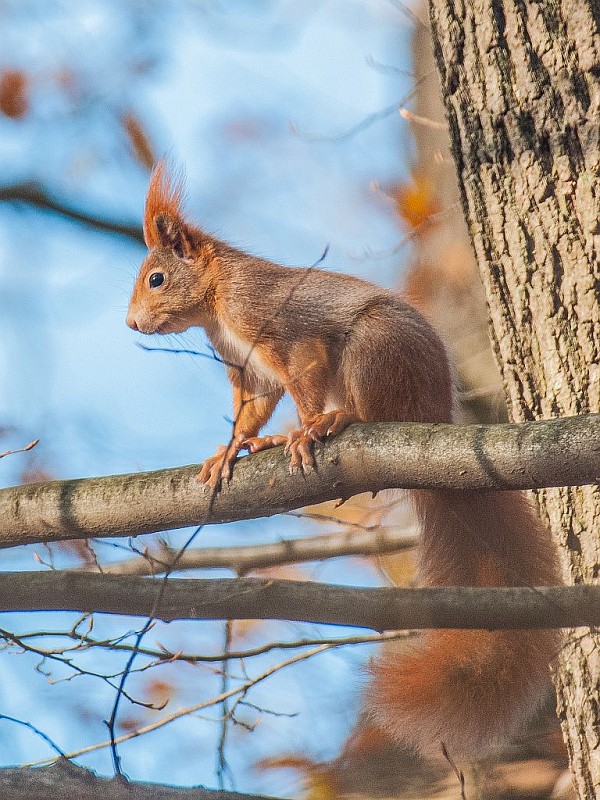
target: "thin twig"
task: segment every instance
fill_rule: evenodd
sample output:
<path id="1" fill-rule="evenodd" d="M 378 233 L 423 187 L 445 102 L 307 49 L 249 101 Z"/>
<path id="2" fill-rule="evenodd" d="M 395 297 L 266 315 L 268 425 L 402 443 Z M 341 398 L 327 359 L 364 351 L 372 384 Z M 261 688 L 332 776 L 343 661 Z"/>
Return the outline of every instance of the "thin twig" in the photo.
<path id="1" fill-rule="evenodd" d="M 467 800 L 465 786 L 465 777 L 463 771 L 458 768 L 450 755 L 444 742 L 442 742 L 441 745 L 442 754 L 454 773 L 459 783 L 461 795 L 460 794 L 461 800 Z"/>
<path id="2" fill-rule="evenodd" d="M 3 458 L 9 455 L 30 451 L 32 449 L 39 443 L 40 439 L 39 438 L 20 448 L 9 450 L 3 451 L 5 452 L 0 453 L 0 458 Z"/>
<path id="3" fill-rule="evenodd" d="M 87 212 L 75 208 L 55 198 L 40 184 L 36 182 L 25 182 L 6 186 L 0 188 L 0 202 L 14 202 L 27 204 L 45 211 L 49 211 L 74 221 L 82 223 L 94 229 L 126 237 L 143 244 L 144 242 L 141 226 L 102 218 Z"/>
<path id="4" fill-rule="evenodd" d="M 63 637 L 82 643 L 73 647 L 44 651 L 59 655 L 64 652 L 71 652 L 90 649 L 96 647 L 113 651 L 136 652 L 141 655 L 153 658 L 160 662 L 171 663 L 176 661 L 193 664 L 198 663 L 215 663 L 233 660 L 246 660 L 276 650 L 297 649 L 325 644 L 330 644 L 336 647 L 377 644 L 392 640 L 404 639 L 415 635 L 414 632 L 405 630 L 397 631 L 392 630 L 380 633 L 341 637 L 308 637 L 290 641 L 274 641 L 243 650 L 237 650 L 209 655 L 170 650 L 159 643 L 159 649 L 143 647 L 122 643 L 121 639 L 95 639 L 87 635 L 79 635 L 71 631 L 32 631 L 14 637 L 20 641 L 32 638 Z"/>
<path id="5" fill-rule="evenodd" d="M 255 678 L 210 699 L 184 708 L 170 714 L 152 723 L 111 739 L 64 754 L 64 758 L 73 759 L 85 754 L 117 745 L 163 727 L 174 721 L 203 709 L 217 705 L 227 699 L 246 692 L 275 673 L 287 667 L 305 660 L 332 648 L 332 645 L 321 645 L 309 651 L 298 654 L 291 658 L 271 667 Z M 23 767 L 34 767 L 50 763 L 51 759 L 41 759 L 41 760 L 24 764 Z"/>
<path id="6" fill-rule="evenodd" d="M 160 607 L 167 585 L 170 574 L 176 568 L 177 562 L 201 530 L 203 526 L 198 526 L 188 538 L 174 558 L 172 565 L 168 568 L 159 584 L 158 591 L 150 615 L 136 637 L 135 646 L 131 653 L 120 679 L 110 717 L 106 722 L 110 735 L 111 753 L 116 774 L 122 776 L 120 757 L 117 750 L 117 742 L 115 736 L 115 726 L 121 698 L 125 695 L 125 685 L 133 666 L 134 661 L 137 655 L 137 650 L 143 639 L 155 622 L 156 610 Z"/>
<path id="7" fill-rule="evenodd" d="M 402 106 L 399 110 L 400 116 L 409 121 L 414 123 L 437 130 L 446 130 L 447 127 L 446 123 L 442 123 L 425 117 L 416 115 Z"/>
<path id="8" fill-rule="evenodd" d="M 221 717 L 219 738 L 217 748 L 217 759 L 216 772 L 219 783 L 219 789 L 225 790 L 225 781 L 226 775 L 229 775 L 232 784 L 231 788 L 234 788 L 233 776 L 229 768 L 225 752 L 231 712 L 228 703 L 228 698 L 225 698 L 222 703 L 222 717 Z M 222 662 L 221 685 L 221 694 L 226 695 L 229 689 L 230 678 L 228 670 L 228 659 L 224 658 Z M 232 640 L 232 620 L 225 620 L 224 631 L 223 651 L 226 656 L 229 652 Z"/>
<path id="9" fill-rule="evenodd" d="M 389 117 L 398 112 L 398 109 L 403 106 L 414 97 L 419 87 L 435 70 L 431 70 L 419 78 L 410 92 L 399 101 L 376 112 L 370 114 L 365 117 L 359 122 L 340 134 L 329 135 L 309 134 L 300 132 L 294 125 L 291 130 L 298 135 L 301 139 L 312 142 L 321 141 L 339 142 L 346 140 L 367 129 L 377 122 Z"/>
<path id="10" fill-rule="evenodd" d="M 45 733 L 29 722 L 4 714 L 0 714 L 0 720 L 6 720 L 25 727 L 32 731 L 49 745 L 59 757 L 66 757 L 65 754 L 59 746 Z"/>

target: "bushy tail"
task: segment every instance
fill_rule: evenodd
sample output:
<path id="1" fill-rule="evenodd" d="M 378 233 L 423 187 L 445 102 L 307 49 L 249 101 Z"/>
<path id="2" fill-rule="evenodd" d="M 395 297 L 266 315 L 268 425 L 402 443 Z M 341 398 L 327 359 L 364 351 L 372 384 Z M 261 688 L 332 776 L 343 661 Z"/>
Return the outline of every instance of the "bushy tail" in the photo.
<path id="1" fill-rule="evenodd" d="M 516 733 L 528 716 L 536 709 L 549 678 L 548 665 L 557 650 L 557 631 L 519 631 L 445 630 L 427 632 L 406 648 L 387 649 L 372 667 L 373 678 L 368 690 L 368 705 L 376 721 L 394 737 L 427 752 L 440 752 L 443 743 L 451 756 L 474 756 Z M 420 583 L 426 586 L 499 586 L 550 585 L 559 583 L 554 546 L 523 493 L 482 491 L 471 492 L 419 491 L 413 493 L 422 528 Z"/>

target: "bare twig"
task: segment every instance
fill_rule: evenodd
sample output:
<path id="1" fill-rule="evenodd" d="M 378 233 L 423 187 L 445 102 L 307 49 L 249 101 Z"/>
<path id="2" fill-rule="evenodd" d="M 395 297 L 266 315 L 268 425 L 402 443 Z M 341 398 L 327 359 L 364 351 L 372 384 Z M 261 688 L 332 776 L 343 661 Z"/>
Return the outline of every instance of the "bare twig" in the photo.
<path id="1" fill-rule="evenodd" d="M 395 113 L 411 99 L 414 97 L 420 85 L 432 75 L 434 74 L 434 70 L 431 71 L 421 76 L 416 82 L 412 90 L 399 101 L 378 111 L 372 113 L 366 116 L 360 121 L 342 133 L 331 135 L 306 134 L 299 131 L 296 126 L 292 126 L 292 131 L 305 141 L 332 141 L 337 142 L 346 140 L 367 129 L 377 122 L 391 116 Z"/>
<path id="2" fill-rule="evenodd" d="M 156 649 L 128 644 L 112 639 L 99 640 L 87 635 L 78 635 L 72 631 L 36 631 L 20 634 L 16 637 L 19 641 L 34 638 L 58 638 L 65 637 L 79 643 L 65 648 L 55 648 L 52 652 L 58 654 L 97 647 L 117 652 L 121 651 L 130 652 L 135 649 L 140 655 L 153 658 L 157 662 L 170 663 L 177 661 L 188 663 L 213 663 L 231 660 L 245 660 L 276 650 L 298 649 L 324 644 L 340 646 L 370 645 L 409 637 L 415 634 L 410 631 L 392 631 L 380 633 L 340 637 L 329 637 L 323 636 L 285 641 L 274 641 L 243 650 L 235 650 L 209 655 L 170 650 L 159 644 L 160 649 Z"/>
<path id="3" fill-rule="evenodd" d="M 216 772 L 220 789 L 225 789 L 225 779 L 228 774 L 231 780 L 232 776 L 226 757 L 226 746 L 230 720 L 232 712 L 229 707 L 228 698 L 225 698 L 222 702 L 222 714 L 221 718 L 219 739 L 217 747 L 217 759 Z M 228 669 L 228 659 L 224 658 L 222 663 L 221 682 L 221 694 L 226 695 L 229 689 L 230 683 L 230 677 Z M 232 638 L 232 620 L 225 620 L 223 650 L 226 656 L 230 650 Z"/>
<path id="4" fill-rule="evenodd" d="M 454 203 L 447 206 L 435 213 L 428 214 L 423 220 L 413 227 L 411 231 L 392 247 L 381 250 L 366 249 L 361 254 L 352 256 L 357 260 L 374 259 L 387 258 L 398 253 L 407 245 L 414 240 L 433 223 L 437 223 L 453 212 L 457 212 L 460 208 L 459 203 Z"/>
<path id="5" fill-rule="evenodd" d="M 110 736 L 111 753 L 116 774 L 122 776 L 120 755 L 118 754 L 115 729 L 121 698 L 125 697 L 129 699 L 125 691 L 125 685 L 133 667 L 134 661 L 138 654 L 138 650 L 144 637 L 154 625 L 157 609 L 161 607 L 165 593 L 169 585 L 168 580 L 172 571 L 176 568 L 177 562 L 202 529 L 200 525 L 191 534 L 175 556 L 170 567 L 165 570 L 164 577 L 154 587 L 154 598 L 148 618 L 141 629 L 136 633 L 135 646 L 131 652 L 124 669 L 121 675 L 111 713 L 106 723 Z"/>
<path id="6" fill-rule="evenodd" d="M 399 110 L 400 116 L 409 121 L 427 127 L 438 130 L 443 130 L 447 129 L 446 123 L 442 123 L 425 117 L 416 115 L 402 106 Z"/>
<path id="7" fill-rule="evenodd" d="M 374 55 L 368 54 L 365 60 L 367 65 L 374 70 L 384 74 L 388 73 L 397 74 L 412 78 L 416 78 L 415 73 L 395 65 L 387 64 L 379 61 L 372 56 Z"/>
<path id="8" fill-rule="evenodd" d="M 7 450 L 0 453 L 0 458 L 3 458 L 9 455 L 30 451 L 32 449 L 39 443 L 40 439 L 36 439 L 23 447 L 11 450 Z"/>
<path id="9" fill-rule="evenodd" d="M 442 741 L 441 746 L 442 754 L 450 766 L 458 781 L 461 794 L 461 800 L 467 800 L 465 786 L 465 777 L 463 771 L 459 769 L 449 753 L 445 744 Z"/>
<path id="10" fill-rule="evenodd" d="M 22 639 L 4 629 L 0 629 L 0 639 L 3 639 L 6 643 L 11 644 L 23 651 L 28 652 L 41 657 L 41 663 L 35 668 L 39 671 L 45 673 L 49 679 L 50 674 L 43 671 L 41 665 L 45 660 L 54 661 L 72 670 L 72 674 L 68 677 L 60 680 L 51 680 L 51 684 L 65 681 L 78 676 L 87 676 L 101 679 L 114 689 L 117 688 L 112 681 L 115 677 L 121 677 L 121 672 L 116 675 L 107 675 L 87 669 L 83 669 L 73 662 L 72 658 L 67 657 L 64 653 L 55 653 L 49 650 L 36 647 L 28 644 Z M 154 707 L 150 704 L 138 701 L 128 695 L 125 695 L 128 700 L 134 704 L 149 708 Z"/>
<path id="11" fill-rule="evenodd" d="M 256 677 L 210 699 L 181 709 L 166 716 L 159 720 L 109 740 L 105 741 L 64 754 L 66 758 L 72 759 L 82 755 L 122 743 L 163 727 L 174 721 L 203 709 L 215 706 L 232 697 L 244 693 L 277 672 L 287 667 L 308 659 L 324 651 L 331 649 L 331 645 L 321 645 L 308 651 L 296 655 L 271 667 Z M 49 763 L 50 759 L 44 759 L 22 765 L 26 767 L 31 767 Z"/>
<path id="12" fill-rule="evenodd" d="M 0 187 L 0 202 L 13 202 L 22 203 L 57 214 L 66 218 L 86 225 L 94 229 L 130 238 L 140 243 L 144 243 L 142 230 L 140 226 L 103 218 L 75 208 L 55 198 L 40 184 L 36 182 L 24 182 Z"/>
<path id="13" fill-rule="evenodd" d="M 50 746 L 50 747 L 59 757 L 64 757 L 64 753 L 60 747 L 45 733 L 31 723 L 5 714 L 0 714 L 0 720 L 5 720 L 27 728 L 33 732 Z"/>

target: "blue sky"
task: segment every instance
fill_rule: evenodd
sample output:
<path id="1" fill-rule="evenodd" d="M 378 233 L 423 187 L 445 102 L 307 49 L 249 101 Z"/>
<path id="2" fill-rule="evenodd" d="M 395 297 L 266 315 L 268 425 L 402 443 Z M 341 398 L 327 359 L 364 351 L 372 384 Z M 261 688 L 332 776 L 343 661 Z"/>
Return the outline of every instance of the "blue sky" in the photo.
<path id="1" fill-rule="evenodd" d="M 33 1 L 5 3 L 1 12 L 2 66 L 23 68 L 32 74 L 32 112 L 22 121 L 0 117 L 2 183 L 38 179 L 57 197 L 91 212 L 133 222 L 140 222 L 148 174 L 131 156 L 118 117 L 129 110 L 140 118 L 157 150 L 186 168 L 189 212 L 207 230 L 250 251 L 286 264 L 312 264 L 329 245 L 326 268 L 344 270 L 390 286 L 398 283 L 405 255 L 383 255 L 403 237 L 381 188 L 407 177 L 411 144 L 405 123 L 396 112 L 349 137 L 338 136 L 373 113 L 400 101 L 411 89 L 411 77 L 373 67 L 371 60 L 408 69 L 410 28 L 403 14 L 387 0 L 332 0 L 328 2 L 138 2 L 123 4 L 109 0 L 43 3 Z M 5 428 L 0 450 L 42 438 L 35 452 L 0 460 L 0 483 L 14 484 L 26 463 L 61 478 L 142 470 L 198 462 L 229 436 L 230 390 L 221 366 L 206 359 L 142 351 L 136 344 L 143 340 L 124 326 L 129 290 L 145 250 L 133 242 L 99 233 L 44 213 L 0 204 L 0 423 Z M 257 689 L 252 701 L 299 712 L 294 718 L 265 716 L 253 735 L 234 729 L 229 753 L 238 789 L 283 794 L 294 790 L 292 779 L 251 770 L 255 760 L 278 751 L 334 755 L 358 708 L 359 669 L 367 648 L 322 655 L 302 668 L 285 671 Z M 108 687 L 86 678 L 52 685 L 36 671 L 33 656 L 1 654 L 0 712 L 26 718 L 55 738 L 66 749 L 103 738 L 112 695 Z M 214 785 L 215 724 L 189 719 L 123 748 L 124 770 L 138 779 Z M 286 517 L 207 529 L 202 544 L 230 544 L 305 535 L 322 529 Z M 46 749 L 29 731 L 0 726 L 0 763 L 18 763 L 45 755 Z M 376 581 L 375 572 L 347 559 L 309 569 L 315 579 L 361 584 Z M 211 691 L 211 677 L 181 665 L 181 695 L 174 702 L 198 702 L 199 693 Z M 71 625 L 65 615 L 3 616 L 0 625 L 10 629 Z M 223 626 L 200 624 L 185 626 L 185 644 L 214 649 Z M 33 548 L 2 552 L 6 569 L 34 569 Z M 281 404 L 270 429 L 280 429 L 295 417 L 291 402 Z M 258 638 L 294 636 L 299 626 L 271 625 Z M 111 767 L 107 752 L 82 761 L 109 775 Z M 206 350 L 201 330 L 184 335 L 184 345 Z M 140 622 L 99 620 L 99 628 L 126 630 Z M 68 68 L 75 76 L 68 95 L 56 77 Z M 165 640 L 184 635 L 173 626 L 162 626 Z M 146 337 L 144 344 L 166 344 Z"/>

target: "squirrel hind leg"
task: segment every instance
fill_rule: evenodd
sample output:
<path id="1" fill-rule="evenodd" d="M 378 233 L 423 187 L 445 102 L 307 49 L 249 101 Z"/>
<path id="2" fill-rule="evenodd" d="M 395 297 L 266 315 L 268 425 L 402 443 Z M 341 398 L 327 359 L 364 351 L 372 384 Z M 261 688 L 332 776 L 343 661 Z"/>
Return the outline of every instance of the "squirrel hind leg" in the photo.
<path id="1" fill-rule="evenodd" d="M 314 440 L 320 440 L 340 433 L 353 423 L 362 421 L 357 415 L 342 408 L 337 408 L 316 416 L 303 426 L 306 435 Z"/>
<path id="2" fill-rule="evenodd" d="M 424 317 L 398 299 L 391 306 L 388 299 L 385 304 L 370 308 L 357 322 L 344 347 L 341 368 L 346 405 L 365 422 L 379 421 L 450 422 L 453 414 L 454 398 L 453 382 L 448 357 L 442 341 Z"/>

